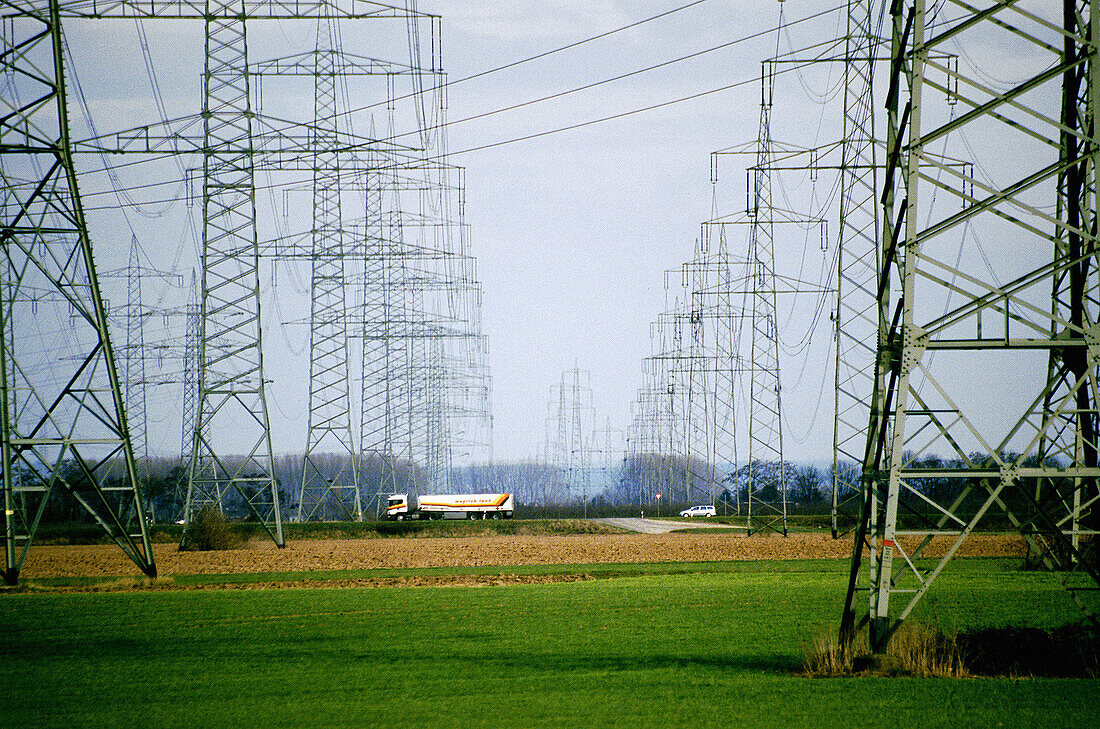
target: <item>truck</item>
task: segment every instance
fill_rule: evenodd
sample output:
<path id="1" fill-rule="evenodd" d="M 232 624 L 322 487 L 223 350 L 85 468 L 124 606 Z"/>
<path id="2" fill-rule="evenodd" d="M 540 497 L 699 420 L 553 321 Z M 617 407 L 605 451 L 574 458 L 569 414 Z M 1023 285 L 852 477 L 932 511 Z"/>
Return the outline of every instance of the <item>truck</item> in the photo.
<path id="1" fill-rule="evenodd" d="M 416 496 L 403 493 L 388 496 L 386 519 L 398 521 L 417 519 L 508 519 L 513 518 L 514 508 L 513 494 L 504 493 L 480 494 L 435 494 Z"/>

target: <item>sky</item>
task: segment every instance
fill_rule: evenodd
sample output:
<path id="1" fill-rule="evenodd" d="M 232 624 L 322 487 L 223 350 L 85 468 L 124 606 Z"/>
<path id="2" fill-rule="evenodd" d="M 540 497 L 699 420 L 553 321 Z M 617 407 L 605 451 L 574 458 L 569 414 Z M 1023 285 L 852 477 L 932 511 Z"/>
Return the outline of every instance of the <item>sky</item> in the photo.
<path id="1" fill-rule="evenodd" d="M 756 140 L 759 118 L 760 60 L 775 53 L 775 34 L 517 112 L 459 125 L 450 130 L 451 149 L 458 151 L 624 112 L 742 82 L 745 86 L 645 113 L 488 150 L 453 155 L 467 170 L 467 212 L 486 288 L 484 321 L 491 345 L 497 457 L 510 459 L 538 453 L 547 401 L 562 372 L 577 367 L 590 374 L 597 423 L 621 430 L 630 423 L 631 404 L 643 383 L 641 362 L 651 352 L 650 325 L 666 307 L 665 272 L 691 259 L 700 224 L 715 211 L 709 153 Z M 704 50 L 777 26 L 780 2 L 756 0 L 749 2 L 707 2 L 613 36 L 522 66 L 453 86 L 448 117 L 456 119 L 566 90 Z M 453 78 L 588 38 L 686 4 L 679 2 L 443 2 L 445 52 Z M 717 203 L 719 213 L 744 208 L 744 172 L 727 168 L 719 174 L 729 182 Z M 813 424 L 814 435 L 791 434 L 807 441 L 808 457 L 821 457 L 829 450 L 829 417 L 824 406 Z M 828 8 L 824 4 L 790 3 L 783 10 L 788 20 Z M 819 133 L 813 115 L 795 124 L 784 114 L 809 145 Z M 810 24 L 817 35 L 836 33 L 839 13 Z M 831 336 L 824 326 L 811 336 L 826 345 Z M 816 392 L 800 394 L 811 408 L 817 408 Z M 805 360 L 789 363 L 796 379 L 802 372 Z M 790 110 L 814 106 L 793 97 Z M 824 346 L 811 353 L 819 360 L 828 355 Z M 810 257 L 822 257 L 815 239 Z"/>
<path id="2" fill-rule="evenodd" d="M 651 324 L 670 304 L 667 272 L 690 260 L 703 220 L 744 210 L 747 157 L 723 156 L 713 183 L 711 152 L 755 143 L 760 123 L 761 61 L 843 35 L 846 16 L 835 3 L 821 0 L 516 0 L 421 0 L 418 9 L 441 15 L 442 65 L 450 81 L 446 113 L 450 161 L 465 168 L 465 215 L 483 289 L 483 329 L 488 338 L 493 385 L 494 457 L 498 462 L 533 458 L 541 452 L 552 389 L 568 369 L 579 368 L 590 376 L 596 423 L 622 431 L 628 427 L 651 341 Z M 196 253 L 195 209 L 181 201 L 193 190 L 195 160 L 165 161 L 156 173 L 145 166 L 117 168 L 122 187 L 168 179 L 175 204 L 149 204 L 125 214 L 101 167 L 119 160 L 83 155 L 81 184 L 105 290 L 117 300 L 125 295 L 121 276 L 132 235 L 141 239 L 150 268 L 169 273 L 146 280 L 145 304 L 168 311 L 182 307 Z M 830 459 L 832 431 L 832 303 L 819 294 L 780 295 L 777 307 L 787 459 L 805 461 Z M 74 125 L 89 133 L 84 107 L 100 133 L 158 118 L 133 21 L 90 21 L 66 27 L 74 71 L 87 107 L 74 103 Z M 270 275 L 279 289 L 265 300 L 264 331 L 275 452 L 300 452 L 305 439 L 307 399 L 302 374 L 309 329 L 294 323 L 308 314 L 308 277 L 288 265 Z M 835 173 L 778 172 L 773 180 L 774 205 L 825 219 L 824 226 L 782 226 L 776 237 L 776 272 L 818 285 L 831 281 L 835 246 Z M 840 138 L 842 68 L 835 62 L 784 71 L 776 78 L 770 119 L 772 139 L 805 147 L 824 145 Z M 191 115 L 199 109 L 202 23 L 149 21 L 142 25 L 167 117 Z M 251 59 L 258 60 L 312 48 L 314 25 L 290 21 L 249 25 Z M 180 390 L 167 383 L 151 393 L 150 431 L 154 453 L 178 453 Z M 349 24 L 341 31 L 346 51 L 407 59 L 403 33 L 370 33 Z M 666 16 L 502 71 L 484 72 L 612 31 L 666 12 Z M 973 58 L 1001 57 L 1004 76 L 1024 74 L 1004 48 L 970 48 Z M 285 92 L 273 81 L 256 90 L 260 107 Z M 593 84 L 592 88 L 502 113 L 487 113 Z M 157 357 L 178 357 L 178 344 L 157 349 Z M 260 199 L 264 210 L 278 210 L 283 201 Z M 730 242 L 735 254 L 747 250 L 745 237 Z M 353 100 L 370 98 L 364 88 L 350 87 Z"/>
<path id="3" fill-rule="evenodd" d="M 622 432 L 630 425 L 632 402 L 643 383 L 642 359 L 651 353 L 651 323 L 671 304 L 666 272 L 690 260 L 703 220 L 745 208 L 744 168 L 752 158 L 723 158 L 717 187 L 711 180 L 711 152 L 755 141 L 759 124 L 761 59 L 842 33 L 843 13 L 828 13 L 806 23 L 795 20 L 834 9 L 829 3 L 762 0 L 689 0 L 573 2 L 420 1 L 419 10 L 441 15 L 442 66 L 451 84 L 447 96 L 449 161 L 465 169 L 465 214 L 483 293 L 482 325 L 489 342 L 495 461 L 531 459 L 543 451 L 548 406 L 563 372 L 577 367 L 590 377 L 596 424 Z M 146 256 L 145 304 L 160 312 L 182 309 L 197 256 L 197 205 L 155 202 L 122 212 L 128 196 L 112 189 L 171 181 L 146 194 L 141 188 L 128 197 L 155 200 L 195 194 L 195 158 L 128 166 L 129 158 L 80 156 L 77 162 L 99 266 L 109 298 L 125 301 L 124 275 L 131 236 L 139 239 Z M 66 28 L 77 100 L 73 105 L 74 137 L 109 132 L 159 118 L 140 48 L 141 38 L 133 21 L 74 21 Z M 298 322 L 308 315 L 308 273 L 284 265 L 270 275 L 279 293 L 264 300 L 264 339 L 274 451 L 299 452 L 305 439 L 307 398 L 302 374 L 309 329 Z M 789 443 L 804 458 L 825 458 L 831 437 L 830 398 L 822 390 L 831 337 L 827 327 L 807 314 L 821 302 L 792 296 L 780 305 L 780 320 L 790 355 L 781 362 L 791 415 Z M 202 66 L 202 25 L 187 21 L 145 21 L 142 29 L 167 118 L 195 114 Z M 777 87 L 772 136 L 811 146 L 837 137 L 836 66 L 821 73 L 790 79 Z M 250 24 L 249 53 L 253 61 L 313 48 L 315 28 L 310 21 Z M 181 395 L 177 385 L 166 382 L 148 390 L 150 448 L 155 454 L 178 452 Z M 818 233 L 803 231 L 776 246 L 783 265 L 811 280 L 826 276 L 831 251 L 821 250 Z M 341 31 L 346 51 L 405 61 L 404 36 L 347 25 Z M 502 71 L 472 76 L 669 12 L 664 17 Z M 256 87 L 256 104 L 265 112 L 284 91 L 271 80 Z M 166 373 L 180 350 L 179 341 L 150 349 Z M 505 113 L 483 114 L 591 84 L 595 87 Z M 699 98 L 599 123 L 589 122 L 699 94 Z M 179 315 L 165 315 L 160 339 L 182 335 Z M 285 204 L 259 192 L 259 205 L 267 211 Z M 818 194 L 791 177 L 792 195 Z M 781 36 L 774 32 L 782 11 L 789 26 Z M 372 92 L 350 87 L 355 103 Z M 103 166 L 111 166 L 118 183 L 110 185 Z M 729 47 L 678 60 L 735 41 Z"/>

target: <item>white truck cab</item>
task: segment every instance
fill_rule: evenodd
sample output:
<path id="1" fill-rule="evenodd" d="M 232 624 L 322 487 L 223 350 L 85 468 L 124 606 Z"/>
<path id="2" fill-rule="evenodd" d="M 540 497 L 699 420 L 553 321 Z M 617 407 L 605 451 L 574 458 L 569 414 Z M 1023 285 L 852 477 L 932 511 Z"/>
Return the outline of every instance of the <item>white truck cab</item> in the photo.
<path id="1" fill-rule="evenodd" d="M 402 520 L 408 517 L 409 512 L 408 493 L 390 495 L 387 502 L 387 507 L 386 518 L 393 520 Z"/>

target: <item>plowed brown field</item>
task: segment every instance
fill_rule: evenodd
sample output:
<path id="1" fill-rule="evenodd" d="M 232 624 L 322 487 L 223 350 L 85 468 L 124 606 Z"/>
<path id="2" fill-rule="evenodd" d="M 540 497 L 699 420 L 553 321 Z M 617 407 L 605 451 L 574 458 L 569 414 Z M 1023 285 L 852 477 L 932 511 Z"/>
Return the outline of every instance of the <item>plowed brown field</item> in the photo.
<path id="1" fill-rule="evenodd" d="M 757 535 L 750 537 L 737 533 L 670 533 L 666 534 L 621 534 L 394 539 L 298 540 L 279 550 L 270 542 L 256 539 L 242 549 L 211 552 L 179 552 L 172 543 L 153 546 L 159 575 L 305 572 L 397 568 L 581 564 L 819 558 L 849 558 L 851 539 L 832 540 L 826 533 L 795 533 L 788 537 Z M 23 578 L 131 576 L 138 571 L 116 545 L 55 546 L 32 546 L 22 572 Z M 1011 556 L 1024 554 L 1024 542 L 1016 536 L 975 535 L 966 540 L 957 554 L 968 556 Z M 949 545 L 946 540 L 932 544 L 932 554 L 939 554 Z"/>

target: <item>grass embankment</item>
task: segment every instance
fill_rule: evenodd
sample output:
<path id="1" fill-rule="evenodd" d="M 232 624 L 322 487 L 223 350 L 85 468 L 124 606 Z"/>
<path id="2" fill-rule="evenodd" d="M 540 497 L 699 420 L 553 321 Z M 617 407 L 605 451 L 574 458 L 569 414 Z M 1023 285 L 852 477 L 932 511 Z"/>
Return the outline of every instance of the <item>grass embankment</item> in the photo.
<path id="1" fill-rule="evenodd" d="M 463 727 L 619 726 L 628 727 L 808 726 L 823 729 L 888 723 L 892 726 L 1094 726 L 1100 724 L 1096 679 L 811 679 L 798 675 L 805 645 L 813 635 L 834 630 L 843 597 L 846 567 L 840 560 L 777 563 L 696 563 L 683 574 L 660 573 L 667 565 L 614 565 L 624 576 L 561 584 L 474 588 L 260 590 L 109 594 L 0 594 L 0 618 L 5 626 L 0 672 L 7 699 L 0 724 L 21 727 L 67 726 Z M 913 616 L 952 630 L 1009 625 L 1050 628 L 1080 619 L 1078 613 L 1050 574 L 1017 571 L 1005 560 L 957 560 Z"/>

